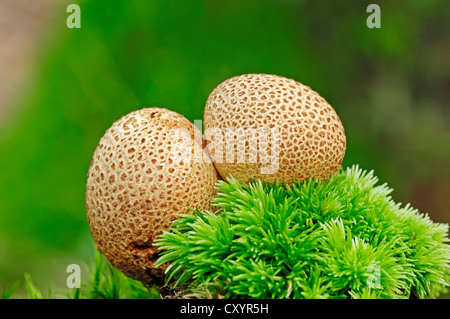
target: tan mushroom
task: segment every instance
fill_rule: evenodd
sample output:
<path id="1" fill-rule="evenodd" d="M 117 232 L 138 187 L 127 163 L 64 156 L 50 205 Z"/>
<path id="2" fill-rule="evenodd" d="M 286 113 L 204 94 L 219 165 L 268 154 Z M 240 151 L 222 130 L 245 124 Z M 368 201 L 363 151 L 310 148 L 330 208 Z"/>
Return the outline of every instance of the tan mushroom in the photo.
<path id="1" fill-rule="evenodd" d="M 184 117 L 172 111 L 161 108 L 145 108 L 124 116 L 113 124 L 101 139 L 95 151 L 87 177 L 86 198 L 87 217 L 92 235 L 99 250 L 111 264 L 128 276 L 149 285 L 154 283 L 161 284 L 163 280 L 163 272 L 167 265 L 157 268 L 153 266 L 158 257 L 158 251 L 153 245 L 153 241 L 158 234 L 167 229 L 178 214 L 189 214 L 194 213 L 188 208 L 203 210 L 212 210 L 210 198 L 216 193 L 214 186 L 218 178 L 217 172 L 202 145 L 202 137 L 197 128 Z"/>
<path id="2" fill-rule="evenodd" d="M 319 179 L 328 178 L 340 168 L 345 154 L 346 146 L 346 137 L 342 123 L 332 106 L 322 97 L 310 88 L 294 80 L 280 76 L 265 74 L 246 74 L 228 79 L 216 87 L 209 96 L 204 112 L 204 121 L 205 133 L 215 165 L 223 179 L 231 175 L 243 184 L 255 179 L 260 179 L 269 182 L 277 181 L 291 184 L 293 180 L 301 181 L 314 177 Z"/>

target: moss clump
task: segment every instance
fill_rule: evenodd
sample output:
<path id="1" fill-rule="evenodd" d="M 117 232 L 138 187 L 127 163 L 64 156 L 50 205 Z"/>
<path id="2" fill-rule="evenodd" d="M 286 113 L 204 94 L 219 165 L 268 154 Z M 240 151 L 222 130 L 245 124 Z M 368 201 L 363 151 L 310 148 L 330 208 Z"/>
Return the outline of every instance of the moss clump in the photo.
<path id="1" fill-rule="evenodd" d="M 426 215 L 409 206 L 404 207 L 394 202 L 390 196 L 391 191 L 386 184 L 378 186 L 378 180 L 371 172 L 363 171 L 357 165 L 339 172 L 327 181 L 310 180 L 290 186 L 277 184 L 271 185 L 256 181 L 249 185 L 243 185 L 231 178 L 218 184 L 219 193 L 214 199 L 214 204 L 220 208 L 217 213 L 197 211 L 197 215 L 183 215 L 173 223 L 170 229 L 157 238 L 156 244 L 162 251 L 158 263 L 172 262 L 167 271 L 167 282 L 175 282 L 178 288 L 193 291 L 199 296 L 235 298 L 434 298 L 445 291 L 450 278 L 450 247 L 448 243 L 448 225 L 435 223 Z"/>

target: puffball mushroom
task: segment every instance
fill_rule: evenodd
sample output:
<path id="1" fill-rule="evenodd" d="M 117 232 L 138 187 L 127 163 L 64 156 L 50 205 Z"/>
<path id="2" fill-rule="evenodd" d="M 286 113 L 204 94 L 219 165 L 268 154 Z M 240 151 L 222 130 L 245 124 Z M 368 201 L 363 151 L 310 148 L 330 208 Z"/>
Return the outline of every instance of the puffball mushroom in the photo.
<path id="1" fill-rule="evenodd" d="M 158 251 L 152 244 L 156 236 L 167 230 L 177 214 L 189 214 L 194 213 L 189 209 L 212 210 L 210 198 L 216 193 L 214 186 L 218 179 L 218 174 L 207 152 L 203 147 L 201 132 L 183 116 L 167 109 L 154 107 L 136 111 L 124 116 L 113 124 L 101 139 L 94 153 L 87 177 L 86 196 L 87 217 L 92 235 L 98 249 L 112 265 L 128 276 L 149 285 L 163 283 L 165 265 L 158 268 L 152 266 L 158 257 Z"/>
<path id="2" fill-rule="evenodd" d="M 222 178 L 231 175 L 243 184 L 255 179 L 261 179 L 270 183 L 276 181 L 292 184 L 293 180 L 302 181 L 310 178 L 327 179 L 341 167 L 346 148 L 346 138 L 343 125 L 332 106 L 321 96 L 310 88 L 292 79 L 270 74 L 245 74 L 230 78 L 216 87 L 208 97 L 204 112 L 204 132 L 215 165 Z"/>

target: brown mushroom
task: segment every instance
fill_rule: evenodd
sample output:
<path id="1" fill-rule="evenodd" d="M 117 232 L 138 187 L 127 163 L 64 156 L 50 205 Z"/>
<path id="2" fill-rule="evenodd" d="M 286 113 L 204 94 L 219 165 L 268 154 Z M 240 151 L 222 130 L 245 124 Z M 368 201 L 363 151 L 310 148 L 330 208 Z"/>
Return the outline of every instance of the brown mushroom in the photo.
<path id="1" fill-rule="evenodd" d="M 322 97 L 310 88 L 294 80 L 280 76 L 265 74 L 246 74 L 228 79 L 216 87 L 209 96 L 204 112 L 205 137 L 209 142 L 210 151 L 218 171 L 223 179 L 231 175 L 243 184 L 255 179 L 261 179 L 270 182 L 276 181 L 291 184 L 294 180 L 301 181 L 314 177 L 319 179 L 328 178 L 341 167 L 346 148 L 346 137 L 342 123 L 332 106 Z"/>
<path id="2" fill-rule="evenodd" d="M 163 281 L 163 272 L 167 265 L 157 268 L 153 266 L 158 257 L 158 250 L 153 245 L 154 238 L 167 229 L 178 214 L 192 214 L 191 209 L 212 210 L 210 198 L 216 193 L 214 186 L 219 176 L 202 144 L 202 137 L 197 128 L 184 117 L 172 111 L 161 108 L 145 108 L 124 116 L 113 124 L 101 139 L 95 151 L 88 173 L 86 191 L 86 201 L 87 217 L 91 232 L 98 249 L 112 265 L 122 271 L 125 275 L 149 285 L 155 283 L 160 285 Z"/>

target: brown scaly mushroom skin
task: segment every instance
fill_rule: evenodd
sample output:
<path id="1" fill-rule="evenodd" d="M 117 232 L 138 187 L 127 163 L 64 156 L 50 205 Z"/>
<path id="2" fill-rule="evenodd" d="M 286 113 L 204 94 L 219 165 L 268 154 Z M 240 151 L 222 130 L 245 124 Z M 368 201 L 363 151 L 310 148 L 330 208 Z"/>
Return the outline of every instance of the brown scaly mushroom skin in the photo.
<path id="1" fill-rule="evenodd" d="M 239 141 L 243 141 L 247 138 L 244 146 L 247 151 L 250 145 L 256 145 L 257 141 L 241 130 L 252 129 L 257 130 L 266 129 L 268 133 L 273 128 L 278 129 L 278 145 L 274 144 L 273 152 L 278 158 L 278 167 L 276 171 L 271 173 L 261 173 L 261 168 L 269 166 L 270 162 L 265 164 L 260 161 L 251 161 L 247 154 L 244 162 L 239 162 L 237 157 L 231 162 L 227 162 L 224 152 L 234 147 L 224 142 L 224 146 L 216 147 L 221 143 L 214 142 L 214 137 L 207 137 L 211 147 L 210 151 L 216 167 L 223 179 L 231 175 L 242 183 L 247 183 L 253 179 L 261 179 L 271 183 L 275 181 L 292 184 L 293 180 L 301 181 L 314 177 L 321 179 L 328 178 L 341 167 L 346 148 L 346 138 L 343 126 L 337 114 L 327 101 L 309 87 L 291 79 L 280 76 L 265 74 L 245 74 L 228 79 L 216 87 L 208 97 L 204 112 L 205 137 L 209 130 L 218 130 L 222 132 L 236 132 Z M 240 145 L 236 150 L 240 148 L 240 152 L 245 148 Z"/>
<path id="2" fill-rule="evenodd" d="M 210 198 L 216 193 L 214 186 L 219 177 L 211 160 L 196 160 L 194 153 L 203 155 L 205 159 L 210 156 L 202 146 L 201 133 L 197 134 L 195 126 L 184 117 L 172 111 L 161 108 L 145 108 L 124 116 L 113 124 L 101 139 L 94 153 L 87 177 L 86 196 L 87 217 L 91 233 L 98 249 L 112 265 L 129 277 L 140 281 L 147 285 L 163 285 L 164 271 L 168 265 L 157 268 L 153 266 L 158 257 L 158 251 L 152 244 L 156 236 L 168 229 L 172 221 L 176 219 L 176 214 L 193 214 L 189 208 L 203 210 L 212 210 Z M 177 159 L 175 149 L 179 150 L 183 148 L 192 154 L 191 161 Z M 180 139 L 172 134 L 180 129 L 185 131 L 190 137 L 189 141 Z"/>

